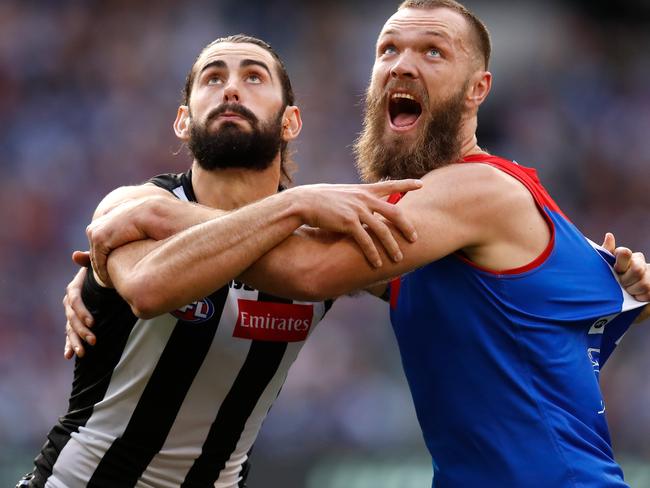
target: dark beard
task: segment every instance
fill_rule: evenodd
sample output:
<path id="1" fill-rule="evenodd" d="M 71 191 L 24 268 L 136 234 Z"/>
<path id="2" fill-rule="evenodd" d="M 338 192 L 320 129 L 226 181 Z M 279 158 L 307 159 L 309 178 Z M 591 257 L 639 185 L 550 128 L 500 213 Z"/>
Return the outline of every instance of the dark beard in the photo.
<path id="1" fill-rule="evenodd" d="M 466 85 L 458 93 L 427 111 L 424 106 L 421 117 L 427 117 L 425 128 L 413 143 L 396 139 L 389 141 L 383 140 L 388 116 L 383 97 L 368 92 L 366 96 L 366 108 L 362 132 L 354 146 L 357 162 L 357 167 L 363 180 L 371 182 L 387 179 L 420 178 L 432 170 L 455 162 L 460 159 L 460 132 Z"/>
<path id="2" fill-rule="evenodd" d="M 190 138 L 188 142 L 188 147 L 198 164 L 204 169 L 209 171 L 217 169 L 239 168 L 260 171 L 267 169 L 272 163 L 283 144 L 281 133 L 281 123 L 284 110 L 284 106 L 275 118 L 266 124 L 261 124 L 256 116 L 249 110 L 241 105 L 228 103 L 221 105 L 207 116 L 205 124 L 192 124 L 190 130 Z M 221 114 L 227 111 L 237 113 L 246 118 L 251 124 L 251 132 L 243 131 L 237 124 L 230 122 L 223 123 L 216 133 L 210 133 L 207 128 L 208 124 Z"/>

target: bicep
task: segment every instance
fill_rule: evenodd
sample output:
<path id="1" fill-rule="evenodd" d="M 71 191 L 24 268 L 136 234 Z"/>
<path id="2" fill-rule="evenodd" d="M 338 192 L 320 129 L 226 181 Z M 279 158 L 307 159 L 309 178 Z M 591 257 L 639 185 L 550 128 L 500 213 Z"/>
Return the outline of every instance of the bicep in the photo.
<path id="1" fill-rule="evenodd" d="M 471 225 L 455 214 L 454 205 L 440 204 L 423 190 L 407 195 L 399 205 L 405 215 L 413 224 L 419 237 L 416 242 L 412 243 L 403 238 L 399 232 L 389 225 L 403 253 L 403 259 L 395 263 L 385 252 L 376 238 L 375 243 L 380 252 L 383 265 L 378 268 L 371 266 L 363 253 L 352 238 L 340 236 L 326 239 L 304 233 L 292 236 L 271 251 L 251 267 L 242 279 L 257 288 L 295 298 L 308 296 L 311 300 L 339 296 L 376 285 L 449 254 L 468 245 Z"/>

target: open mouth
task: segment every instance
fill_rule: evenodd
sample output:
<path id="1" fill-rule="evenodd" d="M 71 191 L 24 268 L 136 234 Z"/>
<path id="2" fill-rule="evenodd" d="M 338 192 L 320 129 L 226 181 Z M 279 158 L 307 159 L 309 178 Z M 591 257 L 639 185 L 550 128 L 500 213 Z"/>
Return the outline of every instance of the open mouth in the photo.
<path id="1" fill-rule="evenodd" d="M 421 104 L 410 94 L 401 92 L 391 94 L 389 101 L 388 109 L 391 126 L 395 129 L 400 130 L 406 130 L 412 128 L 418 121 L 422 112 Z"/>

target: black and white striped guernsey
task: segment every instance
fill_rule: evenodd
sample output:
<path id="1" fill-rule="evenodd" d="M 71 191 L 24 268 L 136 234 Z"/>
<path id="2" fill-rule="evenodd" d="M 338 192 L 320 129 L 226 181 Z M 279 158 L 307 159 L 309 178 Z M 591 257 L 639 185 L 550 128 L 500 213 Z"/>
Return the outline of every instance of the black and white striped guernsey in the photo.
<path id="1" fill-rule="evenodd" d="M 68 411 L 51 431 L 35 463 L 33 478 L 23 486 L 55 488 L 99 487 L 114 488 L 139 487 L 243 487 L 248 456 L 262 423 L 285 380 L 288 370 L 308 336 L 330 307 L 332 302 L 311 303 L 287 300 L 271 296 L 234 281 L 202 300 L 149 320 L 142 320 L 133 315 L 127 303 L 113 290 L 100 287 L 89 272 L 81 295 L 95 319 L 96 346 L 87 348 L 85 357 L 77 358 Z M 183 200 L 195 201 L 189 172 L 179 175 L 161 175 L 150 180 Z"/>

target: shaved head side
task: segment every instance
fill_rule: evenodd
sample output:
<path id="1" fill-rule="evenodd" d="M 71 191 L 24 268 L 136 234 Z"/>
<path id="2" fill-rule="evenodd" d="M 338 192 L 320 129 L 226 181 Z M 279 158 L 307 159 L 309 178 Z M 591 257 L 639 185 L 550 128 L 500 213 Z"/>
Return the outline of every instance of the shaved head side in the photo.
<path id="1" fill-rule="evenodd" d="M 453 0 L 406 0 L 399 5 L 398 10 L 409 8 L 431 9 L 440 8 L 446 8 L 454 11 L 462 15 L 467 21 L 473 36 L 473 45 L 475 48 L 477 57 L 483 64 L 483 70 L 488 70 L 492 49 L 490 35 L 486 25 L 473 13 L 463 5 Z"/>

